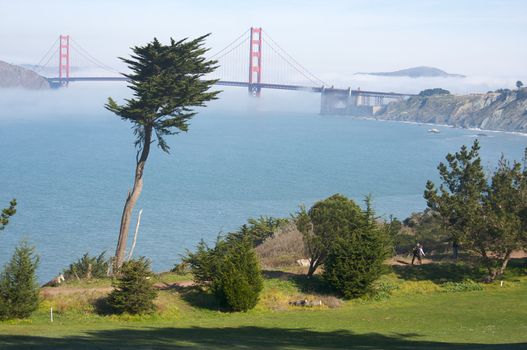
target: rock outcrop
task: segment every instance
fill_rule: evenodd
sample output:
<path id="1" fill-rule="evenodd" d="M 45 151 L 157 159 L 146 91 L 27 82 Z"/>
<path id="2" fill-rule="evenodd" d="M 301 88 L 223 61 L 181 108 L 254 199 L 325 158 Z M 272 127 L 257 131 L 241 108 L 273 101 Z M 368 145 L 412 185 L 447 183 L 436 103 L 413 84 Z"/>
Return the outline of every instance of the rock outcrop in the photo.
<path id="1" fill-rule="evenodd" d="M 520 90 L 500 90 L 483 94 L 462 95 L 440 94 L 429 96 L 415 96 L 403 101 L 393 102 L 376 111 L 375 115 L 377 119 L 405 121 L 451 125 L 457 127 L 527 133 L 527 87 Z"/>
<path id="2" fill-rule="evenodd" d="M 0 88 L 13 88 L 36 89 L 49 89 L 50 85 L 47 80 L 43 77 L 32 71 L 18 66 L 6 63 L 7 62 L 0 61 Z"/>

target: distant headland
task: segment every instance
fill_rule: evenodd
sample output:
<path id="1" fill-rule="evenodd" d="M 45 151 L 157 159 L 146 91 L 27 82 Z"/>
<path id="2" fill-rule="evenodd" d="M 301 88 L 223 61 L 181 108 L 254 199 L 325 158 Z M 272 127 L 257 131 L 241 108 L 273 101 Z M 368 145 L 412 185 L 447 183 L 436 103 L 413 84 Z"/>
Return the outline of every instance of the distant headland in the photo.
<path id="1" fill-rule="evenodd" d="M 389 72 L 360 72 L 355 74 L 368 75 L 380 76 L 393 77 L 408 77 L 412 78 L 433 77 L 444 77 L 461 78 L 465 78 L 465 76 L 460 74 L 451 74 L 437 68 L 424 66 L 417 67 L 413 67 L 405 69 Z"/>
<path id="2" fill-rule="evenodd" d="M 47 79 L 32 71 L 19 66 L 0 61 L 0 88 L 15 88 L 32 89 L 36 90 L 41 89 L 49 89 L 50 85 Z"/>

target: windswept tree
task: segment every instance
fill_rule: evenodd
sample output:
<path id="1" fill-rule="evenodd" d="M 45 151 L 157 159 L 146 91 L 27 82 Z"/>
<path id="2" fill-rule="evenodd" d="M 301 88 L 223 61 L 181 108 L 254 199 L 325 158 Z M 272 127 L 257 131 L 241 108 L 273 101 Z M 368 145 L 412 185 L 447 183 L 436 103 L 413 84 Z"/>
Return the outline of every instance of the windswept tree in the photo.
<path id="1" fill-rule="evenodd" d="M 197 114 L 193 108 L 205 106 L 206 102 L 215 99 L 219 91 L 208 91 L 217 80 L 208 80 L 204 77 L 215 70 L 217 61 L 207 60 L 204 56 L 208 49 L 204 48 L 204 41 L 208 34 L 192 40 L 185 39 L 178 41 L 171 39 L 168 45 L 161 44 L 156 38 L 151 42 L 143 46 L 132 47 L 133 53 L 130 58 L 120 58 L 129 66 L 131 73 L 125 76 L 131 81 L 129 86 L 133 91 L 133 97 L 126 100 L 121 106 L 110 97 L 105 107 L 123 119 L 131 123 L 136 137 L 135 145 L 137 149 L 135 173 L 133 188 L 129 192 L 124 205 L 115 257 L 114 268 L 119 269 L 123 263 L 132 213 L 143 187 L 144 168 L 150 152 L 151 143 L 155 143 L 164 152 L 169 153 L 170 148 L 165 138 L 167 136 L 188 131 L 188 121 Z"/>
<path id="2" fill-rule="evenodd" d="M 511 164 L 502 158 L 497 169 L 488 181 L 484 174 L 479 155 L 480 146 L 477 139 L 469 150 L 465 145 L 456 154 L 448 154 L 446 158 L 448 164 L 440 163 L 438 168 L 442 182 L 438 190 L 430 180 L 426 185 L 425 198 L 429 207 L 442 218 L 446 228 L 451 232 L 453 239 L 461 243 L 469 252 L 479 255 L 492 280 L 504 273 L 512 252 L 517 249 L 524 249 L 527 245 L 527 169 L 522 169 L 521 164 L 515 162 Z"/>
<path id="3" fill-rule="evenodd" d="M 2 211 L 0 215 L 0 230 L 3 230 L 7 224 L 8 224 L 10 219 L 16 212 L 16 206 L 17 204 L 16 199 L 11 199 L 9 207 L 2 209 Z"/>

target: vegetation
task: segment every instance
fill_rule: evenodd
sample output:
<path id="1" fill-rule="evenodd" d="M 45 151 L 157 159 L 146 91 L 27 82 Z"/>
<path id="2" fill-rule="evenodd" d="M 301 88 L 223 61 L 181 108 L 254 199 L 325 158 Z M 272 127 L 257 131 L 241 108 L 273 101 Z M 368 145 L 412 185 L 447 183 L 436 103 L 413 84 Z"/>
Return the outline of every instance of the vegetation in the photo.
<path id="1" fill-rule="evenodd" d="M 265 240 L 274 236 L 275 232 L 284 226 L 289 223 L 289 220 L 281 218 L 277 218 L 262 216 L 256 219 L 252 218 L 249 219 L 247 224 L 242 225 L 242 227 L 237 231 L 229 234 L 236 238 L 247 237 L 252 241 L 253 246 L 257 246 L 263 243 Z"/>
<path id="2" fill-rule="evenodd" d="M 325 262 L 326 258 L 334 243 L 338 238 L 342 238 L 350 236 L 351 232 L 361 227 L 364 218 L 361 208 L 352 201 L 339 194 L 335 194 L 327 199 L 317 202 L 307 211 L 301 206 L 297 219 L 297 228 L 303 235 L 305 244 L 310 262 L 308 276 L 313 275 L 317 268 Z"/>
<path id="3" fill-rule="evenodd" d="M 2 209 L 0 216 L 0 230 L 3 230 L 7 224 L 8 224 L 10 219 L 16 212 L 16 206 L 17 204 L 16 199 L 11 199 L 9 207 Z"/>
<path id="4" fill-rule="evenodd" d="M 156 297 L 157 293 L 153 286 L 153 274 L 150 268 L 150 261 L 144 258 L 126 261 L 122 266 L 120 273 L 114 286 L 117 287 L 109 295 L 107 299 L 108 304 L 116 313 L 142 314 L 152 312 L 156 309 L 153 301 Z"/>
<path id="5" fill-rule="evenodd" d="M 256 247 L 255 251 L 263 267 L 274 268 L 297 265 L 297 261 L 306 257 L 306 251 L 302 234 L 298 230 L 293 222 L 290 222 L 286 225 L 285 225 L 272 236 L 268 238 L 261 244 Z"/>
<path id="6" fill-rule="evenodd" d="M 373 282 L 377 280 L 382 271 L 384 261 L 391 251 L 389 232 L 375 221 L 374 213 L 368 201 L 367 210 L 360 216 L 350 217 L 351 222 L 347 224 L 350 229 L 334 237 L 334 241 L 330 244 L 324 266 L 323 277 L 330 285 L 347 298 L 357 297 L 363 295 L 371 289 Z M 348 199 L 350 207 L 355 204 Z"/>
<path id="7" fill-rule="evenodd" d="M 105 256 L 105 252 L 103 252 L 97 256 L 90 256 L 89 253 L 86 253 L 80 258 L 75 262 L 70 265 L 63 273 L 66 280 L 69 280 L 75 278 L 80 279 L 103 278 L 107 276 L 109 268 L 110 262 Z"/>
<path id="8" fill-rule="evenodd" d="M 204 58 L 207 49 L 202 46 L 207 35 L 192 40 L 184 39 L 176 42 L 172 38 L 169 45 L 163 45 L 156 39 L 145 45 L 132 48 L 133 54 L 130 59 L 122 59 L 129 67 L 132 73 L 125 76 L 130 80 L 130 87 L 134 93 L 134 97 L 127 100 L 124 105 L 119 105 L 110 97 L 105 107 L 124 120 L 132 123 L 136 139 L 135 144 L 137 148 L 135 173 L 133 189 L 128 193 L 123 211 L 115 257 L 115 267 L 119 269 L 124 260 L 126 245 L 132 212 L 142 190 L 144 168 L 150 152 L 150 146 L 155 140 L 161 150 L 168 153 L 170 148 L 164 137 L 188 130 L 188 121 L 197 114 L 192 108 L 204 106 L 206 102 L 214 99 L 218 93 L 208 91 L 215 81 L 203 79 L 204 76 L 214 71 L 216 62 Z"/>
<path id="9" fill-rule="evenodd" d="M 426 185 L 425 196 L 429 208 L 441 217 L 445 226 L 450 230 L 454 240 L 461 243 L 466 249 L 480 256 L 489 273 L 489 278 L 492 280 L 503 274 L 513 251 L 527 246 L 527 236 L 526 232 L 527 224 L 527 171 L 518 163 L 509 164 L 506 160 L 502 159 L 498 168 L 494 173 L 489 184 L 485 177 L 479 156 L 480 145 L 476 139 L 470 150 L 464 145 L 458 153 L 446 155 L 447 164 L 441 163 L 438 167 L 442 183 L 438 191 L 430 180 Z"/>
<path id="10" fill-rule="evenodd" d="M 520 90 L 523 86 L 523 82 L 521 81 L 517 81 L 515 85 L 516 85 L 517 89 Z"/>
<path id="11" fill-rule="evenodd" d="M 209 248 L 203 241 L 199 244 L 196 253 L 189 253 L 185 260 L 190 265 L 196 284 L 210 289 L 216 297 L 220 304 L 234 311 L 246 311 L 255 307 L 262 288 L 262 278 L 258 260 L 252 246 L 252 241 L 247 237 L 238 239 L 230 237 L 226 239 L 219 238 L 214 248 Z"/>
<path id="12" fill-rule="evenodd" d="M 431 89 L 426 89 L 420 92 L 419 95 L 419 96 L 423 97 L 427 97 L 435 95 L 449 95 L 450 93 L 450 91 L 440 88 L 435 88 Z"/>
<path id="13" fill-rule="evenodd" d="M 25 242 L 22 242 L 16 249 L 11 259 L 4 269 L 0 276 L 0 319 L 27 318 L 38 308 L 39 302 L 39 287 L 37 283 L 36 270 L 40 259 L 35 254 L 34 248 L 30 246 Z"/>

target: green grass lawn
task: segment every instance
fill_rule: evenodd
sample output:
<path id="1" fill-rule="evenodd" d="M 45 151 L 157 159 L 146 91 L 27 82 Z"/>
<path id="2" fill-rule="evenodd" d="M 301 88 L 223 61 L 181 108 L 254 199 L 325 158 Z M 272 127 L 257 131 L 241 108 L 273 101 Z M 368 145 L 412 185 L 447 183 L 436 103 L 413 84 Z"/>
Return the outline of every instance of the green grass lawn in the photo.
<path id="1" fill-rule="evenodd" d="M 46 300 L 39 311 L 29 320 L 6 321 L 0 324 L 0 349 L 172 349 L 176 348 L 267 349 L 445 349 L 527 349 L 527 279 L 524 272 L 510 276 L 501 288 L 498 283 L 483 287 L 482 290 L 454 292 L 441 286 L 439 282 L 418 278 L 428 272 L 424 266 L 408 271 L 396 271 L 382 277 L 380 285 L 390 285 L 391 296 L 343 302 L 339 307 L 300 309 L 286 305 L 288 300 L 305 296 L 315 298 L 314 293 L 324 294 L 315 281 L 309 282 L 288 274 L 268 273 L 260 303 L 255 309 L 245 313 L 220 312 L 212 297 L 189 290 L 162 291 L 159 297 L 160 313 L 150 316 L 101 316 L 86 308 L 76 305 L 57 314 L 53 323 L 49 321 L 49 306 L 57 300 Z M 456 274 L 465 270 L 454 268 Z M 163 276 L 171 281 L 177 277 Z"/>

